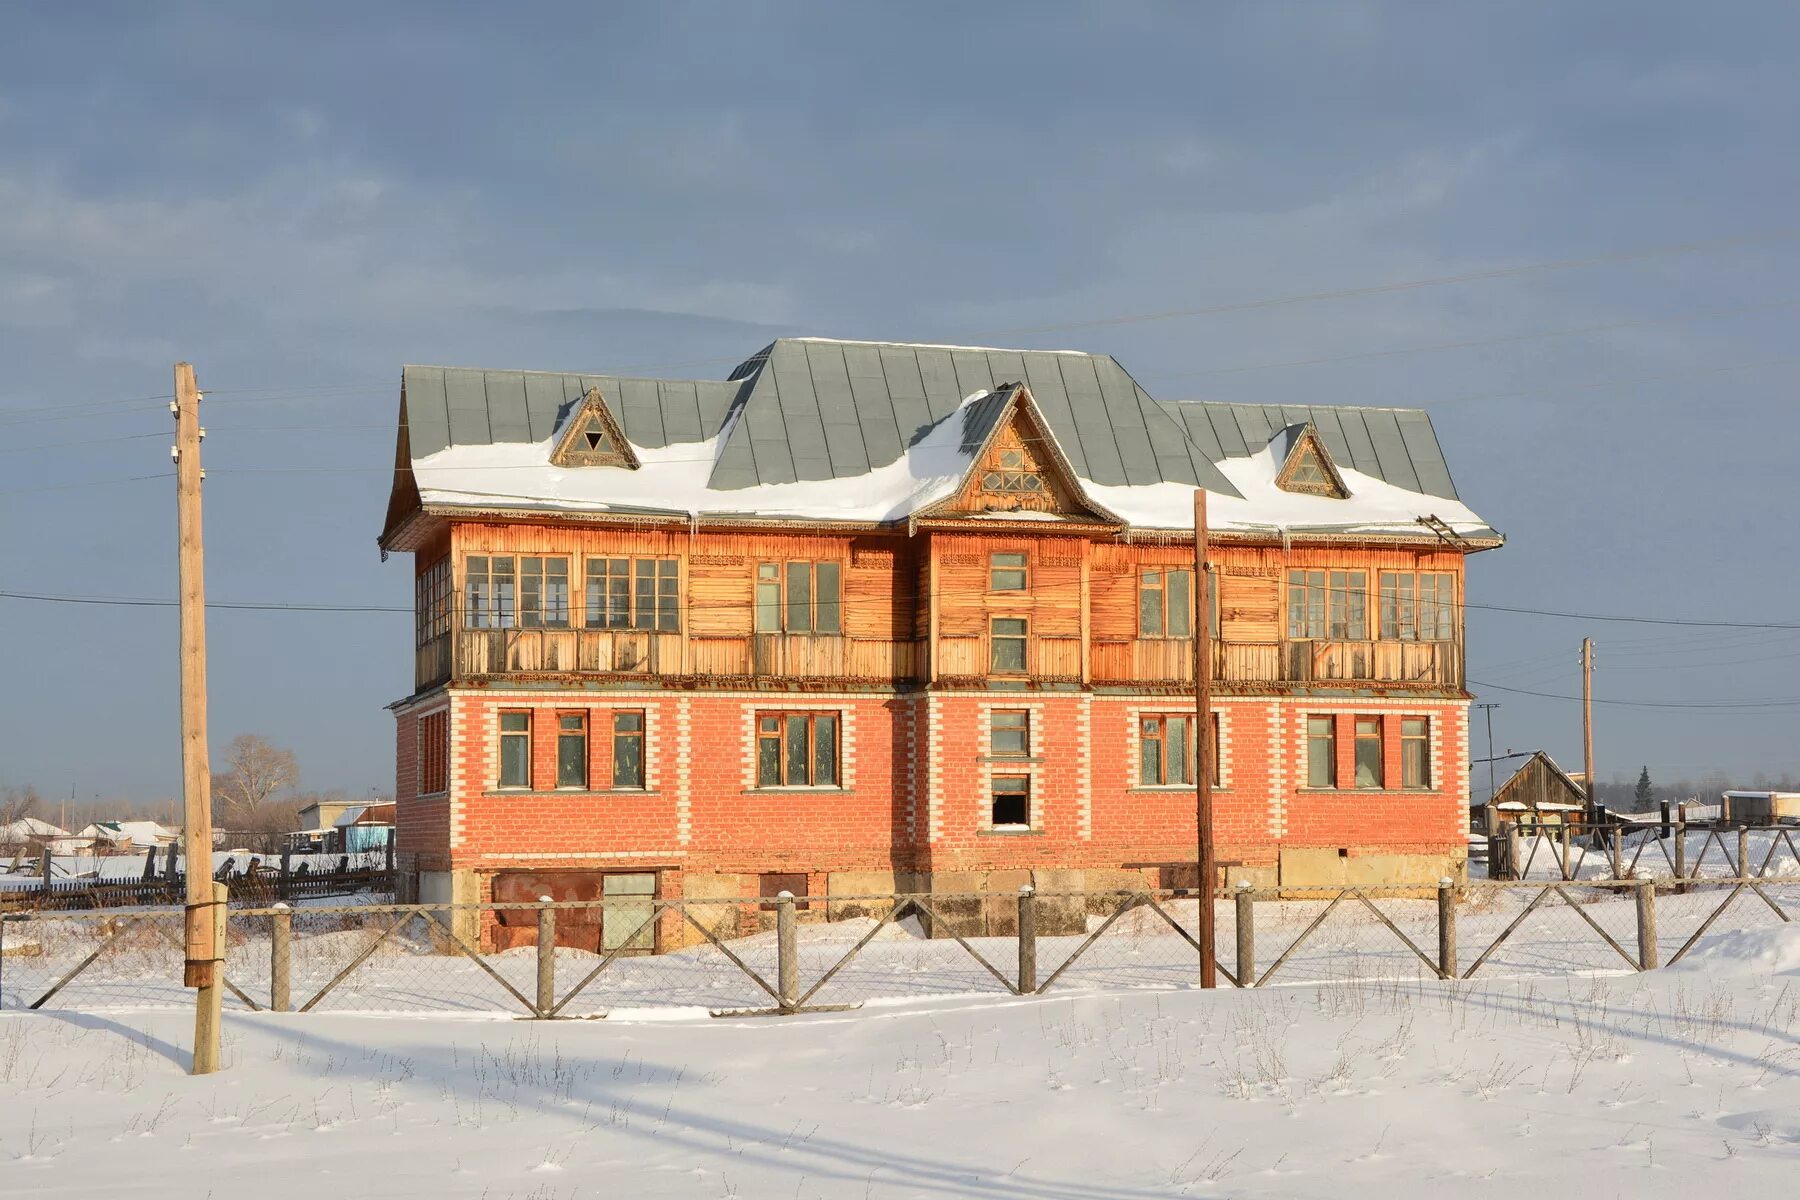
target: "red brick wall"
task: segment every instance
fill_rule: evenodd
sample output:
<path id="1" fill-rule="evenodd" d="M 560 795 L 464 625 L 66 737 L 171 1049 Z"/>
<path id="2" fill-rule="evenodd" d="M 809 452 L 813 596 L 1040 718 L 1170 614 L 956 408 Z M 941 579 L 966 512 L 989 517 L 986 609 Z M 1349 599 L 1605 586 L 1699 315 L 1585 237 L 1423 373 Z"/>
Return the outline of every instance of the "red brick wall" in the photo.
<path id="1" fill-rule="evenodd" d="M 448 796 L 443 794 L 422 796 L 417 792 L 420 776 L 418 735 L 420 715 L 445 709 L 442 697 L 395 709 L 396 723 L 396 864 L 402 872 L 448 870 L 450 865 Z"/>
<path id="2" fill-rule="evenodd" d="M 794 693 L 767 699 L 727 692 L 621 692 L 545 689 L 465 690 L 452 697 L 452 788 L 449 798 L 416 797 L 415 720 L 433 701 L 396 712 L 400 848 L 424 869 L 467 868 L 643 868 L 731 873 L 1092 868 L 1190 860 L 1195 843 L 1192 788 L 1148 789 L 1138 786 L 1135 723 L 1143 712 L 1187 712 L 1186 697 L 1115 696 L 1072 692 L 946 692 L 924 695 Z M 1464 841 L 1467 710 L 1460 701 L 1260 698 L 1220 699 L 1223 781 L 1214 798 L 1221 859 L 1255 865 L 1273 863 L 1282 847 L 1344 847 L 1354 853 L 1457 853 Z M 764 791 L 753 787 L 754 719 L 758 709 L 834 711 L 841 717 L 843 789 Z M 1305 719 L 1314 713 L 1337 717 L 1339 780 L 1353 781 L 1353 719 L 1359 714 L 1379 716 L 1384 727 L 1386 790 L 1307 789 Z M 620 708 L 646 712 L 646 790 L 610 789 L 611 713 Z M 528 790 L 498 790 L 498 712 L 511 707 L 533 712 L 533 787 Z M 555 789 L 556 714 L 575 709 L 588 713 L 592 788 Z M 1032 779 L 1032 828 L 1026 833 L 988 830 L 991 775 L 1025 773 Z M 1402 792 L 1399 722 L 1402 715 L 1428 715 L 1432 722 L 1432 788 Z M 988 713 L 1002 707 L 1030 711 L 1032 744 L 1028 761 L 1013 763 L 990 756 Z"/>

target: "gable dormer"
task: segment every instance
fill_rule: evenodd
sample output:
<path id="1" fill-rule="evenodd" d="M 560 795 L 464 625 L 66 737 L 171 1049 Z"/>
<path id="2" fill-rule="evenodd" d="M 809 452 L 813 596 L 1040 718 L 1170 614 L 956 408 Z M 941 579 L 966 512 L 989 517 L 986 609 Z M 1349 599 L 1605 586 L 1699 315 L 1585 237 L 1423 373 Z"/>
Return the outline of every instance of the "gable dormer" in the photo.
<path id="1" fill-rule="evenodd" d="M 1285 459 L 1275 479 L 1276 486 L 1284 491 L 1342 499 L 1348 498 L 1350 493 L 1314 425 L 1309 421 L 1304 425 L 1291 427 L 1278 436 L 1290 439 Z"/>
<path id="2" fill-rule="evenodd" d="M 550 457 L 552 465 L 564 467 L 619 467 L 634 470 L 640 465 L 630 443 L 626 440 L 597 386 L 589 389 L 572 413 Z"/>
<path id="3" fill-rule="evenodd" d="M 1118 523 L 1118 518 L 1089 499 L 1027 388 L 1020 383 L 1002 387 L 966 410 L 965 420 L 978 426 L 967 431 L 975 457 L 957 492 L 922 512 L 920 516 L 998 516 L 1012 513 L 1033 514 L 1032 520 L 1047 516 L 1079 521 Z M 976 423 L 989 421 L 984 432 Z"/>

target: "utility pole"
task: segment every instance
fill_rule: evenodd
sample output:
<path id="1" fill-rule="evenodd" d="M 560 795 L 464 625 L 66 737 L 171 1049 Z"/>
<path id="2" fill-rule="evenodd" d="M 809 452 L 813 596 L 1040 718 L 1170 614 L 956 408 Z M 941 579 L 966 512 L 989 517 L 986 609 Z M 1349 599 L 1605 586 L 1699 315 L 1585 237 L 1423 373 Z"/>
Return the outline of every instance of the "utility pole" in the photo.
<path id="1" fill-rule="evenodd" d="M 208 749 L 203 535 L 202 531 L 200 394 L 191 364 L 183 362 L 174 367 L 176 442 L 174 449 L 178 516 L 181 742 L 184 798 L 185 897 L 186 901 L 184 986 L 197 989 L 192 1074 L 206 1074 L 218 1070 L 222 997 L 219 962 L 223 931 L 218 892 L 211 875 L 212 830 Z"/>
<path id="2" fill-rule="evenodd" d="M 1594 815 L 1597 786 L 1593 749 L 1592 700 L 1593 645 L 1592 638 L 1583 638 L 1581 652 L 1581 663 L 1583 679 L 1583 735 L 1585 786 L 1588 814 L 1590 820 Z"/>
<path id="3" fill-rule="evenodd" d="M 1497 791 L 1493 742 L 1492 711 L 1501 705 L 1497 702 L 1478 703 L 1474 707 L 1478 710 L 1484 711 L 1486 719 L 1487 737 L 1487 750 L 1490 781 L 1490 789 L 1489 800 L 1491 801 Z"/>
<path id="4" fill-rule="evenodd" d="M 1216 943 L 1214 900 L 1216 861 L 1214 842 L 1212 782 L 1214 751 L 1211 745 L 1211 685 L 1212 661 L 1210 584 L 1207 569 L 1208 541 L 1207 505 L 1205 489 L 1196 489 L 1194 496 L 1194 603 L 1195 749 L 1191 758 L 1194 767 L 1196 800 L 1198 892 L 1198 930 L 1202 988 L 1209 989 L 1217 987 Z"/>

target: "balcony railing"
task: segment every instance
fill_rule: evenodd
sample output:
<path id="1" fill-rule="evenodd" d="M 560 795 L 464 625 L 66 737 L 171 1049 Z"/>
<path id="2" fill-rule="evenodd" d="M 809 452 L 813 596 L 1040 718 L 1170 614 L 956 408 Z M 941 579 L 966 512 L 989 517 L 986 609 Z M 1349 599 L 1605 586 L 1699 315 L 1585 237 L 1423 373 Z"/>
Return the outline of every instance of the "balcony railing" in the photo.
<path id="1" fill-rule="evenodd" d="M 771 634 L 732 638 L 686 638 L 673 632 L 567 629 L 464 629 L 430 639 L 416 650 L 416 685 L 422 689 L 450 679 L 529 675 L 651 675 L 723 678 L 844 678 L 891 682 L 923 679 L 926 660 L 924 643 L 845 637 Z M 1297 640 L 1267 643 L 1215 642 L 1214 679 L 1221 683 L 1392 685 L 1457 689 L 1465 685 L 1462 647 L 1453 641 L 1412 642 Z M 1192 683 L 1192 643 L 1178 638 L 1096 642 L 1091 648 L 1090 678 L 1097 683 Z M 1082 669 L 1079 639 L 1032 638 L 1029 648 L 1029 677 L 1040 680 L 1078 681 Z M 989 677 L 990 648 L 983 638 L 940 638 L 937 678 L 959 680 Z"/>

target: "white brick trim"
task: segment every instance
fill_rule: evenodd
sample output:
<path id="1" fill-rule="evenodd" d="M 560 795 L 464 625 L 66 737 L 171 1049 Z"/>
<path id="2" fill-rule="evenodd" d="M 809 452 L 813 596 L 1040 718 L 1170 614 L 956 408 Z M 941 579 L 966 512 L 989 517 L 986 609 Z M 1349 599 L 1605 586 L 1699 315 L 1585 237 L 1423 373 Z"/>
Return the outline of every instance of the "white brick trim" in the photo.
<path id="1" fill-rule="evenodd" d="M 1268 722 L 1268 752 L 1270 775 L 1270 790 L 1268 821 L 1269 835 L 1278 840 L 1285 838 L 1287 831 L 1287 747 L 1285 733 L 1286 715 L 1282 701 L 1278 700 L 1269 705 Z"/>
<path id="2" fill-rule="evenodd" d="M 647 850 L 507 853 L 503 852 L 483 853 L 475 857 L 484 861 L 495 861 L 608 859 L 685 857 L 689 853 L 685 850 L 651 849 Z"/>
<path id="3" fill-rule="evenodd" d="M 690 698 L 684 696 L 676 702 L 676 716 L 674 784 L 677 820 L 677 842 L 685 847 L 691 840 L 691 776 L 692 742 L 691 707 Z"/>
<path id="4" fill-rule="evenodd" d="M 992 786 L 995 776 L 1027 776 L 1029 780 L 1028 812 L 1029 820 L 1026 829 L 1037 831 L 1044 829 L 1047 804 L 1042 783 L 1044 763 L 1027 760 L 1041 759 L 1045 734 L 1045 702 L 1020 696 L 983 699 L 976 702 L 981 726 L 979 738 L 982 759 L 979 832 L 995 832 L 1000 828 L 1010 830 L 1018 827 L 996 827 L 992 820 Z M 995 758 L 991 741 L 992 724 L 991 713 L 995 710 L 1024 711 L 1028 714 L 1028 759 Z M 1078 825 L 1081 837 L 1089 837 L 1091 830 L 1091 799 L 1085 784 L 1087 755 L 1082 754 L 1083 765 L 1077 772 Z M 1084 719 L 1078 714 L 1078 725 Z"/>

